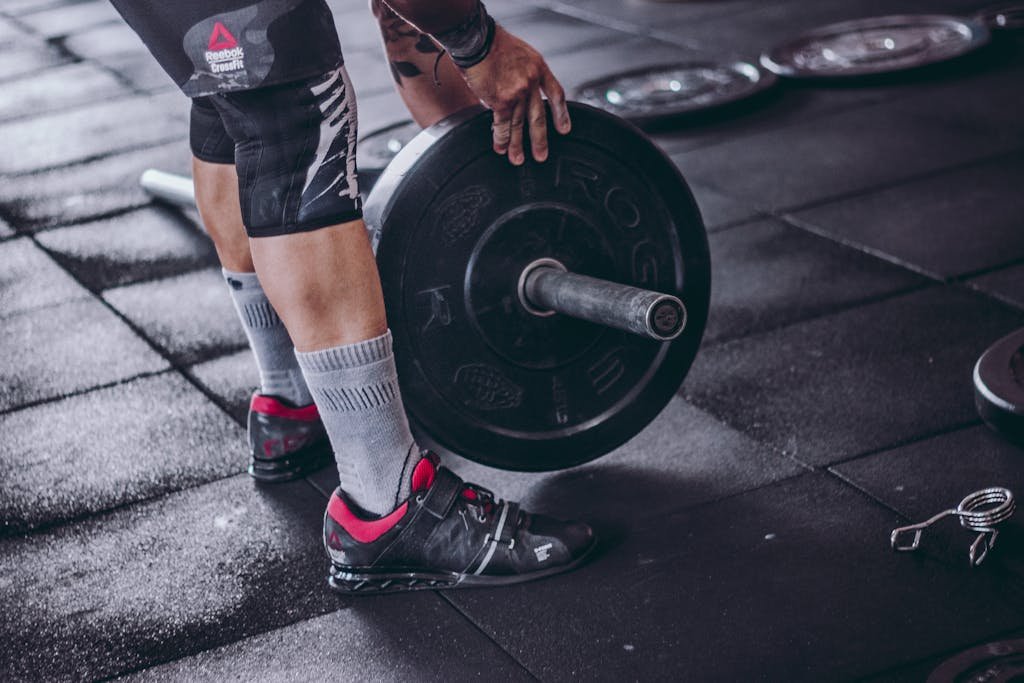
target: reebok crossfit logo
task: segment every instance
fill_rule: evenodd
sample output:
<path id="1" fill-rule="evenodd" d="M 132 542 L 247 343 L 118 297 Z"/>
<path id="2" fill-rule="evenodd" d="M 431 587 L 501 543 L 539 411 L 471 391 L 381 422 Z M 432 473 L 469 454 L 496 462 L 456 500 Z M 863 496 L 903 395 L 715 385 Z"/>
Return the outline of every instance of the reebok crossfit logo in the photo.
<path id="1" fill-rule="evenodd" d="M 245 66 L 244 61 L 245 53 L 243 48 L 239 46 L 236 39 L 223 23 L 219 21 L 215 23 L 209 39 L 208 48 L 205 54 L 205 59 L 213 74 L 221 74 L 244 70 Z"/>

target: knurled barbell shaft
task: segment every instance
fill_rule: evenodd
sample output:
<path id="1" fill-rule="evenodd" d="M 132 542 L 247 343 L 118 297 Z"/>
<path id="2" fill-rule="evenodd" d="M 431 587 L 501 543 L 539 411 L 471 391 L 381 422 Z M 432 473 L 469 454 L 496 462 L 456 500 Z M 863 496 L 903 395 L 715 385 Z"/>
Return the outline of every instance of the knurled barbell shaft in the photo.
<path id="1" fill-rule="evenodd" d="M 566 271 L 560 268 L 547 265 L 538 265 L 524 273 L 522 292 L 528 308 L 554 312 L 662 341 L 669 341 L 679 336 L 686 325 L 686 310 L 682 301 L 677 297 Z"/>

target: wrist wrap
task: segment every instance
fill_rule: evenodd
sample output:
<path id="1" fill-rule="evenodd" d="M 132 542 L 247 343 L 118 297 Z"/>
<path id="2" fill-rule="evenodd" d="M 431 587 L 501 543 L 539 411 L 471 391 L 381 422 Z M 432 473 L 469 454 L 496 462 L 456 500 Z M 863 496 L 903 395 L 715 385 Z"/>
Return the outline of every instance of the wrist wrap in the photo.
<path id="1" fill-rule="evenodd" d="M 473 10 L 467 18 L 459 24 L 449 30 L 439 33 L 434 36 L 450 55 L 454 64 L 460 68 L 465 69 L 480 63 L 488 54 L 494 41 L 496 26 L 494 20 L 487 12 L 483 2 L 478 2 Z"/>

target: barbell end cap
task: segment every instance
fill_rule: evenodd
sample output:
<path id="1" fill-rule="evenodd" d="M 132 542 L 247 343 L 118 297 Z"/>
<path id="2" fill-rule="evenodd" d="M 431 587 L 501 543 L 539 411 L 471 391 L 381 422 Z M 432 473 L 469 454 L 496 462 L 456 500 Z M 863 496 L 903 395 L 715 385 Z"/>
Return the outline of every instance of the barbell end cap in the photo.
<path id="1" fill-rule="evenodd" d="M 685 329 L 687 321 L 687 313 L 685 305 L 679 298 L 669 295 L 664 295 L 653 303 L 648 309 L 647 318 L 647 326 L 651 335 L 660 341 L 671 341 L 679 337 Z"/>

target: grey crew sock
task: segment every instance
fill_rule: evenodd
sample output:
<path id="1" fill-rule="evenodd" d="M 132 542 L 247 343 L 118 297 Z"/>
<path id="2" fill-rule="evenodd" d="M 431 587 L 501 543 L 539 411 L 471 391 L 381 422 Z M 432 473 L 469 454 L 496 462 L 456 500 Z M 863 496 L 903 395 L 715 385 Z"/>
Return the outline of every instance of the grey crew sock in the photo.
<path id="1" fill-rule="evenodd" d="M 281 398 L 298 407 L 309 405 L 313 400 L 294 354 L 294 346 L 288 333 L 266 296 L 255 273 L 237 273 L 223 269 L 223 274 L 228 284 L 235 307 L 240 317 L 251 348 L 255 356 L 260 376 L 260 393 Z"/>
<path id="2" fill-rule="evenodd" d="M 369 513 L 382 515 L 390 512 L 409 496 L 412 469 L 422 455 L 411 433 L 401 398 L 392 346 L 392 337 L 389 331 L 382 336 L 354 344 L 305 353 L 295 352 L 334 449 L 342 488 L 353 501 Z"/>

